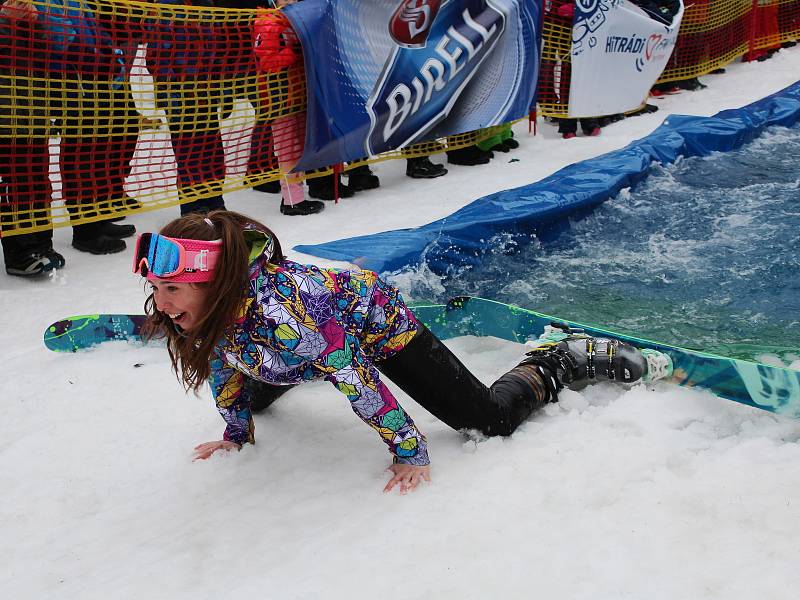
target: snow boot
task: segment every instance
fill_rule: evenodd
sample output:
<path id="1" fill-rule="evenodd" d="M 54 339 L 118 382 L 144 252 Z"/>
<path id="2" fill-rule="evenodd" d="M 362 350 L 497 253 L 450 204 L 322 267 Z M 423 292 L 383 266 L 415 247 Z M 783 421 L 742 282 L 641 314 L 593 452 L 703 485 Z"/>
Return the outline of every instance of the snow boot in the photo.
<path id="1" fill-rule="evenodd" d="M 681 89 L 691 91 L 695 91 L 707 88 L 705 84 L 701 83 L 699 79 L 695 77 L 677 82 L 677 86 Z"/>
<path id="2" fill-rule="evenodd" d="M 630 117 L 653 113 L 658 111 L 659 109 L 658 107 L 652 104 L 646 104 L 638 109 L 628 114 L 627 116 Z"/>
<path id="3" fill-rule="evenodd" d="M 103 235 L 92 238 L 84 238 L 73 236 L 72 246 L 79 251 L 86 252 L 97 255 L 111 254 L 121 252 L 126 249 L 126 244 L 123 240 Z"/>
<path id="4" fill-rule="evenodd" d="M 100 234 L 112 238 L 121 239 L 133 236 L 136 232 L 135 226 L 128 224 L 120 225 L 110 221 L 101 222 L 103 227 L 99 228 Z"/>
<path id="5" fill-rule="evenodd" d="M 415 157 L 407 159 L 406 173 L 407 177 L 425 179 L 436 178 L 447 174 L 448 170 L 441 165 L 433 163 L 428 157 Z"/>
<path id="6" fill-rule="evenodd" d="M 306 200 L 299 203 L 292 205 L 287 204 L 282 201 L 280 208 L 280 213 L 289 216 L 299 216 L 320 213 L 325 207 L 323 202 Z"/>
<path id="7" fill-rule="evenodd" d="M 598 119 L 594 118 L 588 118 L 586 119 L 579 119 L 579 123 L 582 131 L 584 135 L 589 137 L 594 136 L 600 135 L 601 130 Z"/>
<path id="8" fill-rule="evenodd" d="M 72 246 L 77 250 L 97 255 L 109 254 L 121 252 L 126 249 L 126 243 L 120 238 L 135 234 L 135 227 L 128 225 L 118 225 L 105 221 L 100 221 L 81 224 L 73 226 L 73 237 Z"/>
<path id="9" fill-rule="evenodd" d="M 5 269 L 8 274 L 21 277 L 36 277 L 58 267 L 56 261 L 45 253 L 35 252 L 26 253 L 14 258 L 6 257 Z M 58 255 L 61 259 L 61 266 L 63 266 L 63 257 Z"/>
<path id="10" fill-rule="evenodd" d="M 310 178 L 307 180 L 308 186 L 308 194 L 310 197 L 328 201 L 335 200 L 336 198 L 334 187 L 334 174 L 330 174 L 322 177 Z M 348 186 L 342 183 L 339 178 L 338 193 L 338 198 L 349 198 L 354 195 L 354 191 Z M 337 177 L 341 176 L 335 175 Z"/>
<path id="11" fill-rule="evenodd" d="M 205 214 L 214 210 L 224 210 L 226 209 L 222 195 L 217 195 L 190 201 L 180 205 L 180 212 L 181 216 L 194 213 L 201 214 Z"/>
<path id="12" fill-rule="evenodd" d="M 371 170 L 368 165 L 361 165 L 347 172 L 348 176 L 348 187 L 354 192 L 364 191 L 380 187 L 380 179 Z"/>
<path id="13" fill-rule="evenodd" d="M 450 150 L 446 151 L 448 163 L 457 165 L 470 166 L 480 165 L 489 163 L 494 156 L 493 152 L 481 150 L 477 145 L 473 145 L 455 150 Z"/>
<path id="14" fill-rule="evenodd" d="M 511 150 L 517 149 L 520 145 L 520 143 L 512 137 L 509 137 L 501 142 L 501 145 L 505 147 L 505 151 L 507 152 Z"/>
<path id="15" fill-rule="evenodd" d="M 55 269 L 60 269 L 64 267 L 66 262 L 64 257 L 60 253 L 56 251 L 52 248 L 51 248 L 46 251 L 45 255 L 53 264 Z"/>
<path id="16" fill-rule="evenodd" d="M 589 336 L 579 330 L 553 324 L 547 327 L 520 365 L 535 365 L 541 369 L 552 397 L 565 386 L 573 390 L 581 390 L 591 383 L 608 380 L 631 384 L 641 379 L 648 382 L 670 376 L 673 370 L 672 359 L 666 354 L 652 349 L 639 349 L 619 340 Z"/>
<path id="17" fill-rule="evenodd" d="M 496 144 L 490 147 L 489 150 L 495 153 L 499 152 L 506 153 L 510 151 L 510 148 L 506 146 L 503 142 L 504 141 L 501 141 Z"/>

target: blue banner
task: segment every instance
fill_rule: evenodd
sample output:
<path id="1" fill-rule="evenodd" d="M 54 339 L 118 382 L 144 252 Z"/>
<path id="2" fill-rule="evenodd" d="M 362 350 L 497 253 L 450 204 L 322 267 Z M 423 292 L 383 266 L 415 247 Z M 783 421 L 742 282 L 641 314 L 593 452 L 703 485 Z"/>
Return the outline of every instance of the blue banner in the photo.
<path id="1" fill-rule="evenodd" d="M 308 88 L 308 107 L 305 150 L 295 170 L 306 170 L 358 159 L 413 144 L 496 125 L 526 116 L 535 102 L 541 40 L 540 22 L 541 0 L 305 0 L 284 9 L 302 43 Z"/>

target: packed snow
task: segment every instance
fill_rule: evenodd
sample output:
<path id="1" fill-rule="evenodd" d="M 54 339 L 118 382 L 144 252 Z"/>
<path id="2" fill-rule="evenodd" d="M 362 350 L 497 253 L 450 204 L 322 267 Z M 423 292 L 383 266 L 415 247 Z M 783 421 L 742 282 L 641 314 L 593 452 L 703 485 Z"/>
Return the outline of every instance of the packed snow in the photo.
<path id="1" fill-rule="evenodd" d="M 564 391 L 561 401 L 536 414 L 510 438 L 480 439 L 449 430 L 394 387 L 399 399 L 429 438 L 433 482 L 408 495 L 382 494 L 390 458 L 378 437 L 354 416 L 345 399 L 326 382 L 312 383 L 293 390 L 256 418 L 257 445 L 202 461 L 190 460 L 195 444 L 219 438 L 224 426 L 206 389 L 197 397 L 185 394 L 172 373 L 164 347 L 110 343 L 79 354 L 55 354 L 44 349 L 41 335 L 49 323 L 65 316 L 101 312 L 140 313 L 146 290 L 130 269 L 133 242 L 124 254 L 91 257 L 71 249 L 69 228 L 55 230 L 55 247 L 66 256 L 67 266 L 42 282 L 0 275 L 0 345 L 2 349 L 0 473 L 2 549 L 0 584 L 3 598 L 199 599 L 244 597 L 285 599 L 438 598 L 725 598 L 794 598 L 800 579 L 800 503 L 793 498 L 800 485 L 800 423 L 673 385 L 594 386 L 581 393 Z M 225 196 L 228 208 L 258 217 L 274 229 L 285 247 L 422 224 L 443 217 L 484 194 L 536 181 L 568 164 L 616 149 L 652 131 L 671 113 L 706 115 L 747 104 L 793 83 L 800 72 L 800 48 L 792 48 L 763 63 L 730 65 L 726 74 L 702 77 L 709 88 L 650 101 L 662 110 L 610 125 L 597 138 L 560 139 L 552 125 L 540 121 L 535 138 L 523 122 L 514 127 L 521 148 L 478 167 L 449 166 L 449 175 L 430 181 L 405 178 L 403 160 L 377 164 L 382 188 L 327 206 L 323 214 L 297 218 L 279 215 L 279 197 L 246 190 Z M 449 340 L 450 346 L 487 384 L 519 360 L 523 347 L 489 337 Z M 128 217 L 140 232 L 156 230 L 179 213 L 175 207 Z M 290 251 L 294 260 L 332 264 Z"/>

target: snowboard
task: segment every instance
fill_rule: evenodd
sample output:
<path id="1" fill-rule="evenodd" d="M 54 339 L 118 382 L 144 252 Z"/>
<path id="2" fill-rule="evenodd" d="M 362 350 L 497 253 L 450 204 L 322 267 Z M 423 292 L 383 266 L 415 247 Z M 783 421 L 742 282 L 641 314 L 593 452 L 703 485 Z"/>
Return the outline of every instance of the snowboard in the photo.
<path id="1" fill-rule="evenodd" d="M 674 373 L 668 380 L 682 386 L 706 389 L 720 397 L 772 412 L 796 418 L 800 417 L 800 371 L 744 360 L 736 359 L 621 334 L 595 326 L 582 324 L 502 303 L 476 297 L 453 298 L 447 305 L 422 305 L 413 307 L 415 315 L 439 337 L 443 339 L 463 335 L 477 335 L 492 336 L 522 343 L 538 337 L 547 325 L 558 324 L 581 330 L 592 336 L 618 339 L 639 348 L 651 348 L 668 354 L 673 361 Z"/>
<path id="2" fill-rule="evenodd" d="M 521 343 L 537 338 L 548 324 L 558 324 L 581 330 L 592 336 L 619 339 L 640 348 L 651 348 L 668 354 L 673 361 L 674 371 L 670 381 L 682 386 L 706 389 L 720 397 L 765 410 L 793 417 L 800 418 L 800 371 L 717 355 L 620 334 L 598 327 L 578 323 L 495 301 L 474 297 L 457 297 L 445 304 L 411 304 L 414 313 L 440 340 L 464 335 L 491 336 Z M 69 318 L 55 323 L 45 331 L 45 344 L 51 350 L 67 352 L 80 350 L 111 340 L 139 341 L 144 315 L 99 314 Z"/>
<path id="3" fill-rule="evenodd" d="M 116 340 L 141 341 L 141 328 L 145 321 L 145 315 L 105 314 L 75 316 L 54 322 L 46 330 L 44 334 L 44 343 L 48 349 L 59 352 L 73 352 L 89 348 L 103 342 Z"/>

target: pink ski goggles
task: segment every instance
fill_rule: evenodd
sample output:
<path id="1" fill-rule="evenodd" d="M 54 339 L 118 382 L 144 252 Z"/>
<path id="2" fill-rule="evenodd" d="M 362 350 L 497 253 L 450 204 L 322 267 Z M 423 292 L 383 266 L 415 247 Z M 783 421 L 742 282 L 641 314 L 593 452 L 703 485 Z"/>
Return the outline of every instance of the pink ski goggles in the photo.
<path id="1" fill-rule="evenodd" d="M 172 238 L 153 233 L 143 233 L 138 237 L 134 254 L 133 272 L 150 279 L 168 279 L 173 282 L 186 283 L 206 282 L 213 279 L 215 267 L 222 248 L 222 240 L 208 241 Z"/>

